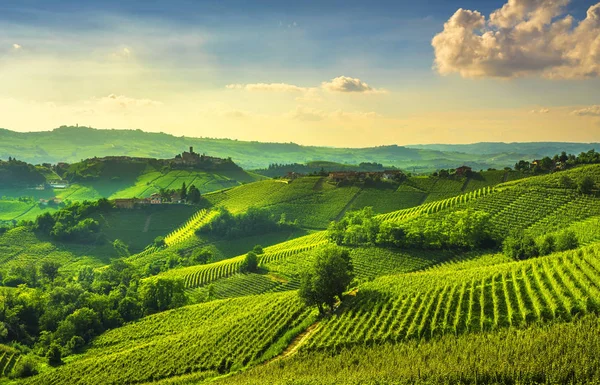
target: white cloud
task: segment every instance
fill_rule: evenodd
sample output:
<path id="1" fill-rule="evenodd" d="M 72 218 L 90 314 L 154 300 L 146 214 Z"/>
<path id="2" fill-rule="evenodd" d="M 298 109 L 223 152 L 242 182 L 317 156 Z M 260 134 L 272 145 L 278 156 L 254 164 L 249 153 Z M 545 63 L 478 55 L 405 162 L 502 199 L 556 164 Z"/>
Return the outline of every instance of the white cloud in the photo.
<path id="1" fill-rule="evenodd" d="M 547 108 L 542 108 L 538 109 L 534 109 L 529 112 L 532 114 L 546 114 L 550 112 L 551 111 Z"/>
<path id="2" fill-rule="evenodd" d="M 343 92 L 350 93 L 348 92 L 363 93 L 379 93 L 386 92 L 383 90 L 377 90 L 368 85 L 367 83 L 357 78 L 353 78 L 345 76 L 340 76 L 335 78 L 328 82 L 322 82 L 321 87 L 327 91 L 332 92 Z"/>
<path id="3" fill-rule="evenodd" d="M 301 106 L 297 106 L 296 109 L 287 114 L 287 117 L 294 119 L 305 121 L 318 121 L 327 119 L 338 120 L 349 120 L 370 119 L 379 118 L 382 116 L 374 112 L 352 112 L 340 110 L 336 110 L 332 112 L 328 112 L 315 108 Z"/>
<path id="4" fill-rule="evenodd" d="M 600 3 L 590 7 L 584 20 L 577 22 L 572 16 L 564 14 L 564 9 L 570 0 L 509 0 L 502 8 L 492 12 L 488 21 L 480 12 L 460 9 L 445 23 L 443 31 L 433 38 L 432 43 L 435 53 L 435 67 L 440 74 L 445 75 L 456 73 L 468 78 L 487 77 L 507 78 L 531 75 L 540 75 L 547 78 L 586 78 L 600 76 Z"/>
<path id="5" fill-rule="evenodd" d="M 14 50 L 18 50 L 22 49 L 22 46 L 20 44 L 14 43 L 12 46 Z"/>
<path id="6" fill-rule="evenodd" d="M 579 109 L 572 111 L 573 116 L 574 115 L 581 116 L 600 116 L 600 105 L 595 105 L 587 107 L 580 109 Z"/>
<path id="7" fill-rule="evenodd" d="M 226 85 L 226 89 L 231 89 L 251 91 L 266 92 L 305 92 L 309 91 L 309 88 L 301 87 L 295 85 L 283 83 L 252 83 L 250 84 L 230 84 Z"/>
<path id="8" fill-rule="evenodd" d="M 313 100 L 318 99 L 318 87 L 303 87 L 291 84 L 283 83 L 252 83 L 248 84 L 229 84 L 225 86 L 228 89 L 236 90 L 255 91 L 280 92 L 288 92 L 305 93 L 304 98 Z M 381 89 L 375 89 L 365 82 L 357 78 L 353 78 L 345 76 L 340 76 L 328 81 L 322 82 L 320 88 L 329 92 L 358 93 L 385 93 L 388 91 Z"/>

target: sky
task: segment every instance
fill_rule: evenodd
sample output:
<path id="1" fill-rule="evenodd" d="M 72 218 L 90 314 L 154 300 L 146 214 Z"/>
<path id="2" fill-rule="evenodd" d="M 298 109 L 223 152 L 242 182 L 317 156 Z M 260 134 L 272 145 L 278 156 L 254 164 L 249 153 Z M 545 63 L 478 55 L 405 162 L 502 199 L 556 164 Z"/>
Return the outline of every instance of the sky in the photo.
<path id="1" fill-rule="evenodd" d="M 18 131 L 38 131 L 76 124 L 101 128 L 139 129 L 188 136 L 353 147 L 399 144 L 543 141 L 600 142 L 600 4 L 595 0 L 526 0 L 298 1 L 106 0 L 102 1 L 60 0 L 1 0 L 0 5 L 0 127 Z"/>

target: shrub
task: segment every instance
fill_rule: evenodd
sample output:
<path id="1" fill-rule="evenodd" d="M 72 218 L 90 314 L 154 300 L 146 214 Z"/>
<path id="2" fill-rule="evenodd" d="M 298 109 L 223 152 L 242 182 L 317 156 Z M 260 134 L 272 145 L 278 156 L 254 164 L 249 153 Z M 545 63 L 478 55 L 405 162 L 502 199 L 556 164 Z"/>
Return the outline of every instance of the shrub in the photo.
<path id="1" fill-rule="evenodd" d="M 503 250 L 506 255 L 511 258 L 518 260 L 523 260 L 539 256 L 539 250 L 537 245 L 535 241 L 531 236 L 520 233 L 516 233 L 506 238 L 503 244 Z"/>
<path id="2" fill-rule="evenodd" d="M 258 260 L 257 255 L 255 252 L 251 251 L 246 254 L 246 255 L 243 263 L 241 269 L 244 272 L 257 272 L 258 270 Z"/>
<path id="3" fill-rule="evenodd" d="M 557 236 L 556 243 L 556 251 L 562 251 L 571 250 L 577 248 L 579 244 L 576 234 L 572 231 L 563 231 Z"/>
<path id="4" fill-rule="evenodd" d="M 48 350 L 46 354 L 46 358 L 48 359 L 48 363 L 52 366 L 57 366 L 62 364 L 62 355 L 60 346 L 55 343 L 53 343 Z"/>

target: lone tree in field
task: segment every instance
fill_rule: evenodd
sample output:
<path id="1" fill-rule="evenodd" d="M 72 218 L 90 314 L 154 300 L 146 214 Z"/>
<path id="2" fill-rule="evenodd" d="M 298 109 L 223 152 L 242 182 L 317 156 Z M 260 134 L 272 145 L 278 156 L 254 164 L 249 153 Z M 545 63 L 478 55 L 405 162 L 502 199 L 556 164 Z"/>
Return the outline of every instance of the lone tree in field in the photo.
<path id="1" fill-rule="evenodd" d="M 244 272 L 257 272 L 258 270 L 258 261 L 257 254 L 253 251 L 249 251 L 246 255 L 244 260 L 242 264 L 241 270 Z"/>
<path id="2" fill-rule="evenodd" d="M 302 278 L 299 294 L 306 304 L 310 306 L 317 306 L 321 315 L 325 314 L 325 307 L 327 307 L 332 311 L 336 301 L 336 296 L 341 302 L 343 293 L 347 288 L 354 277 L 353 268 L 348 251 L 338 246 L 331 245 L 316 251 L 315 260 L 313 266 Z"/>
<path id="3" fill-rule="evenodd" d="M 199 190 L 192 184 L 189 188 L 187 194 L 187 200 L 192 203 L 199 203 L 201 198 L 201 195 Z"/>

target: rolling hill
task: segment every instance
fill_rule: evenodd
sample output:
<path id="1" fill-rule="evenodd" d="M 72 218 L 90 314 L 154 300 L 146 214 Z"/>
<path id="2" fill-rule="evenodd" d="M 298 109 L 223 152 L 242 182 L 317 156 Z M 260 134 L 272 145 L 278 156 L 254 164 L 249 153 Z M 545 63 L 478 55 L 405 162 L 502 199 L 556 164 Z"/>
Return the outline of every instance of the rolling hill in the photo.
<path id="1" fill-rule="evenodd" d="M 600 181 L 600 165 L 587 165 L 548 175 L 530 176 L 493 171 L 461 179 L 411 177 L 392 188 L 339 187 L 318 177 L 303 177 L 288 183 L 275 180 L 260 181 L 206 195 L 208 206 L 201 211 L 182 212 L 179 220 L 158 219 L 164 229 L 177 227 L 166 247 L 124 258 L 133 268 L 142 269 L 150 263 L 204 247 L 229 248 L 216 261 L 172 269 L 141 281 L 160 279 L 181 282 L 194 304 L 150 315 L 98 335 L 81 354 L 72 355 L 58 368 L 43 367 L 40 374 L 22 382 L 27 384 L 66 383 L 93 384 L 199 384 L 214 381 L 225 384 L 325 384 L 329 383 L 352 384 L 373 382 L 422 384 L 481 383 L 487 384 L 590 383 L 600 380 L 600 371 L 595 370 L 600 306 L 600 201 L 597 192 Z M 485 212 L 489 217 L 489 231 L 500 239 L 515 230 L 537 238 L 573 230 L 580 244 L 576 248 L 520 261 L 509 258 L 497 249 L 429 249 L 384 247 L 373 245 L 346 246 L 357 276 L 341 303 L 330 315 L 319 317 L 315 309 L 305 306 L 296 295 L 302 275 L 312 267 L 316 251 L 331 242 L 326 231 L 267 234 L 231 241 L 190 235 L 208 216 L 213 207 L 221 205 L 238 213 L 256 205 L 297 220 L 301 227 L 320 227 L 370 203 L 377 207 L 375 219 L 391 224 L 409 224 L 420 218 L 441 223 L 456 212 Z M 51 242 L 41 248 L 31 233 L 18 227 L 0 237 L 6 245 L 28 244 L 40 254 L 59 257 Z M 146 219 L 140 212 L 128 222 L 117 211 L 104 219 L 116 234 L 124 234 L 127 227 L 137 227 Z M 244 253 L 258 242 L 264 245 L 257 273 L 243 273 Z M 595 185 L 590 194 L 579 193 L 576 182 L 589 176 Z M 33 253 L 23 248 L 15 261 Z M 83 259 L 73 266 L 86 266 Z"/>
<path id="2" fill-rule="evenodd" d="M 514 165 L 519 159 L 533 159 L 553 155 L 562 150 L 570 150 L 575 153 L 592 149 L 600 150 L 598 144 L 540 144 L 530 143 L 521 145 L 509 144 L 489 145 L 485 144 L 463 145 L 454 147 L 432 146 L 419 146 L 405 147 L 396 145 L 357 149 L 305 146 L 292 143 L 269 143 L 251 142 L 223 139 L 177 137 L 162 133 L 147 133 L 140 130 L 101 130 L 84 127 L 68 127 L 64 126 L 53 130 L 23 133 L 0 129 L 0 159 L 16 156 L 30 163 L 78 162 L 82 159 L 126 154 L 135 157 L 167 158 L 189 146 L 193 146 L 204 153 L 222 157 L 230 157 L 244 169 L 263 169 L 274 163 L 283 164 L 325 161 L 357 165 L 364 162 L 375 162 L 413 172 L 429 172 L 444 168 L 454 168 L 466 163 L 476 169 L 501 168 Z"/>

